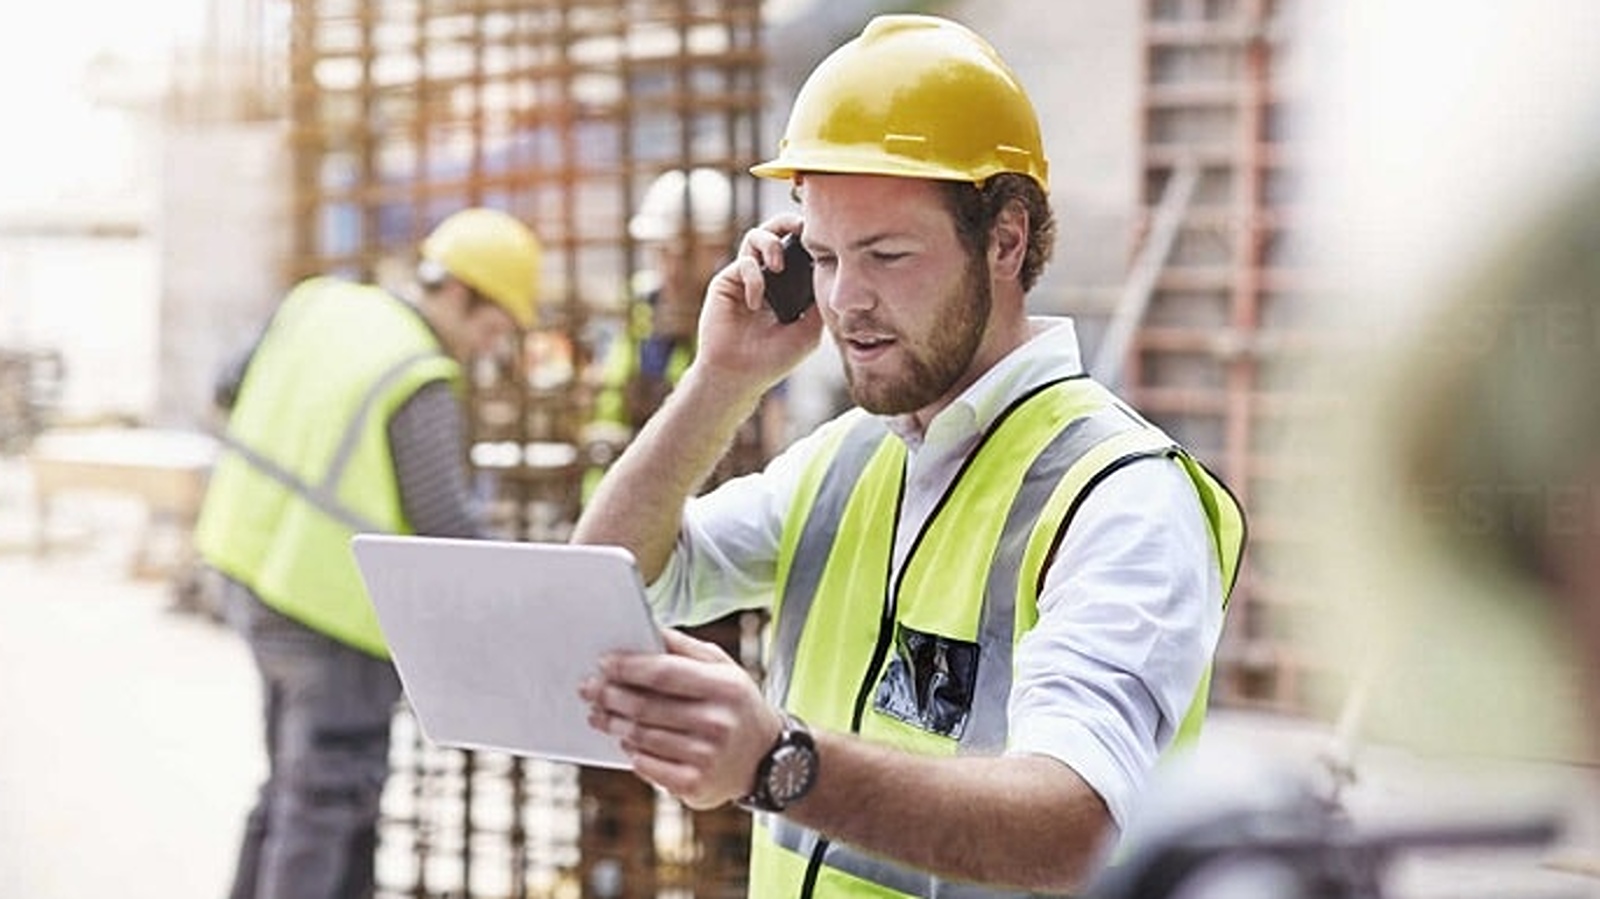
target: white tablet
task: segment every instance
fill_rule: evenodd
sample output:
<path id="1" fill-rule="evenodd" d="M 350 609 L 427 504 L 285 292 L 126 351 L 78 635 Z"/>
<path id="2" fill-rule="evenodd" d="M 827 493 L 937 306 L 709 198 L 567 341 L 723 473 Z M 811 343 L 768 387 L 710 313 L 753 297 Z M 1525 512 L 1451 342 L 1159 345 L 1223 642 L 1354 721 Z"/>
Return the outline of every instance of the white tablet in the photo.
<path id="1" fill-rule="evenodd" d="M 598 767 L 627 768 L 631 765 L 614 738 L 593 730 L 587 723 L 588 708 L 578 695 L 579 684 L 596 670 L 600 656 L 609 651 L 662 651 L 662 638 L 645 601 L 642 582 L 630 553 L 618 547 L 435 538 L 366 534 L 353 537 L 352 547 L 403 686 L 425 738 L 443 746 L 498 751 Z"/>

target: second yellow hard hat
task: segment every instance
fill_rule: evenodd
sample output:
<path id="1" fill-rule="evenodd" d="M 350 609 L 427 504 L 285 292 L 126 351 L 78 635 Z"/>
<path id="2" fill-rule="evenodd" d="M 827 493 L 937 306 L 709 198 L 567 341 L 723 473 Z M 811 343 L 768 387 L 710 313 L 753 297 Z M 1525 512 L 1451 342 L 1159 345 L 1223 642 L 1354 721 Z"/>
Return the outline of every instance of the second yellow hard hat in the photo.
<path id="1" fill-rule="evenodd" d="M 539 241 L 532 231 L 518 219 L 502 211 L 488 208 L 470 208 L 452 214 L 439 223 L 424 240 L 420 248 L 422 257 L 433 262 L 507 311 L 522 329 L 527 329 L 536 322 L 536 304 L 542 252 Z"/>

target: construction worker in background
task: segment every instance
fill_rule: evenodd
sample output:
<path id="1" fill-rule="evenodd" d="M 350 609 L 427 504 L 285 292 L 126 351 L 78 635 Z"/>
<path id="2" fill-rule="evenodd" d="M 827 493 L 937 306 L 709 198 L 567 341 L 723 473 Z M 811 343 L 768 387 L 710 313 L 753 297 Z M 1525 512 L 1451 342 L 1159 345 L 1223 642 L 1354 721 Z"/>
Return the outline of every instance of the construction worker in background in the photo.
<path id="1" fill-rule="evenodd" d="M 316 276 L 297 285 L 285 298 L 237 375 L 219 394 L 233 399 L 223 445 L 196 528 L 198 552 L 223 577 L 227 614 L 248 642 L 263 681 L 268 774 L 247 820 L 232 899 L 324 899 L 373 896 L 378 803 L 388 771 L 390 721 L 402 691 L 348 546 L 353 533 L 379 532 L 478 538 L 484 527 L 468 489 L 463 364 L 475 356 L 509 349 L 509 338 L 534 324 L 541 247 L 528 227 L 504 212 L 474 207 L 447 217 L 421 243 L 414 302 L 375 286 Z"/>
<path id="2" fill-rule="evenodd" d="M 745 235 L 736 258 L 710 284 L 701 318 L 699 352 L 667 400 L 602 481 L 575 528 L 576 542 L 624 545 L 636 556 L 662 623 L 688 625 L 741 608 L 771 608 L 765 692 L 718 648 L 668 630 L 665 654 L 608 656 L 582 689 L 595 727 L 618 738 L 640 775 L 698 809 L 735 801 L 754 811 L 750 896 L 1003 896 L 1075 889 L 1101 864 L 1157 756 L 1196 725 L 1243 540 L 1242 512 L 1226 490 L 1186 451 L 1085 374 L 1070 319 L 1029 317 L 1024 301 L 1051 254 L 1055 232 L 1039 125 L 1029 96 L 993 48 L 966 27 L 936 16 L 880 16 L 813 70 L 796 98 L 778 156 L 751 171 L 791 183 L 801 212 L 777 215 Z M 797 441 L 761 471 L 690 499 L 764 392 L 814 349 L 825 328 L 838 347 L 855 407 Z M 815 307 L 787 325 L 767 309 L 763 271 L 784 268 L 781 236 L 796 233 L 814 260 Z"/>
<path id="3" fill-rule="evenodd" d="M 731 240 L 733 194 L 727 175 L 713 168 L 694 168 L 687 174 L 678 168 L 660 173 L 648 187 L 635 214 L 628 220 L 628 234 L 643 250 L 648 264 L 632 278 L 628 320 L 604 351 L 591 419 L 585 428 L 582 440 L 596 460 L 609 463 L 655 410 L 693 358 L 697 323 L 705 285 L 726 260 Z M 585 480 L 585 496 L 591 491 L 604 467 L 591 468 Z"/>
<path id="4" fill-rule="evenodd" d="M 592 416 L 581 438 L 591 465 L 586 471 L 581 491 L 586 501 L 610 464 L 658 408 L 694 358 L 699 315 L 708 282 L 728 259 L 733 239 L 733 189 L 727 174 L 710 167 L 662 171 L 648 186 L 626 228 L 645 255 L 646 265 L 633 278 L 629 320 L 604 352 Z M 596 807 L 596 838 L 586 841 L 582 864 L 597 893 L 606 893 L 604 880 L 611 871 L 653 871 L 656 865 L 649 821 L 626 815 L 628 807 L 653 808 L 655 789 L 626 772 L 587 767 L 579 772 L 580 793 Z M 747 421 L 740 428 L 741 461 L 710 479 L 714 480 L 759 465 L 760 439 L 773 433 L 764 423 L 781 414 L 780 400 L 769 395 L 761 418 Z M 736 614 L 696 630 L 696 634 L 737 654 L 744 625 Z M 712 847 L 719 857 L 738 858 L 746 852 L 745 821 L 739 819 L 736 845 Z M 704 840 L 728 828 L 697 813 L 693 823 Z M 653 891 L 653 883 L 621 883 L 624 891 Z"/>
<path id="5" fill-rule="evenodd" d="M 697 166 L 686 173 L 679 169 L 664 171 L 650 183 L 627 229 L 646 254 L 647 266 L 634 276 L 628 322 L 603 353 L 592 417 L 580 438 L 595 466 L 586 473 L 583 493 L 588 497 L 608 464 L 652 415 L 694 358 L 696 331 L 706 284 L 727 260 L 733 237 L 733 190 L 727 174 L 715 169 Z M 762 407 L 762 416 L 745 424 L 740 437 L 745 444 L 762 453 L 771 449 L 770 439 L 783 435 L 781 387 Z"/>

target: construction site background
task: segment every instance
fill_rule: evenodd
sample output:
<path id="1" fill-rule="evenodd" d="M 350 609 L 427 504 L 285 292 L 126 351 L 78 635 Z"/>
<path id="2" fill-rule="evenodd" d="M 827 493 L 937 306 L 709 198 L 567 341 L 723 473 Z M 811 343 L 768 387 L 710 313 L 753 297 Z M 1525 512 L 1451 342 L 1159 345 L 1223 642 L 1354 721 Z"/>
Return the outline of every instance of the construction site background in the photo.
<path id="1" fill-rule="evenodd" d="M 1308 539 L 1297 486 L 1321 460 L 1297 436 L 1304 421 L 1339 412 L 1338 400 L 1307 388 L 1299 364 L 1317 352 L 1345 352 L 1416 310 L 1370 308 L 1330 332 L 1324 290 L 1300 260 L 1310 166 L 1301 104 L 1315 79 L 1304 0 L 1011 0 L 1007 2 L 675 2 L 381 3 L 358 0 L 194 0 L 151 8 L 79 0 L 39 8 L 26 28 L 0 28 L 1 113 L 29 127 L 0 165 L 0 707 L 9 710 L 0 750 L 0 879 L 28 897 L 218 895 L 225 886 L 243 814 L 260 774 L 256 683 L 243 646 L 212 619 L 185 541 L 220 423 L 209 401 L 212 374 L 251 339 L 292 278 L 324 269 L 386 279 L 404 271 L 405 250 L 444 203 L 506 201 L 533 220 L 554 251 L 547 326 L 507 368 L 477 373 L 474 463 L 506 537 L 559 540 L 575 511 L 588 355 L 618 319 L 637 251 L 620 227 L 651 173 L 670 165 L 708 162 L 736 173 L 774 148 L 791 95 L 810 67 L 876 11 L 933 11 L 975 24 L 1013 64 L 1041 110 L 1063 240 L 1033 298 L 1036 311 L 1076 317 L 1094 370 L 1183 440 L 1239 492 L 1251 517 L 1254 544 L 1219 655 L 1210 740 L 1264 746 L 1322 771 L 1354 766 L 1348 804 L 1362 816 L 1501 815 L 1516 808 L 1599 809 L 1591 759 L 1521 760 L 1511 767 L 1370 746 L 1342 728 L 1347 666 L 1297 635 L 1332 599 L 1310 593 L 1277 551 Z M 381 868 L 392 895 L 620 895 L 595 878 L 593 834 L 576 831 L 585 794 L 568 770 L 428 752 L 408 731 L 397 742 L 397 783 L 448 794 L 432 806 L 392 804 Z M 1594 880 L 1553 868 L 1548 848 L 1428 856 L 1396 873 L 1396 896 L 1584 896 Z M 738 859 L 712 876 L 692 870 L 708 845 L 669 803 L 650 803 L 626 833 L 660 842 L 660 895 L 737 895 Z M 530 787 L 510 815 L 545 815 L 545 834 L 508 843 L 503 820 L 475 828 L 458 792 L 480 780 L 492 791 Z M 485 40 L 518 64 L 431 78 L 432 41 L 457 47 Z M 781 188 L 744 179 L 734 209 L 744 225 L 788 203 Z M 606 23 L 575 57 L 553 28 L 625 21 L 658 28 L 648 41 Z M 641 87 L 637 104 L 615 104 L 607 66 L 621 66 Z M 597 165 L 550 136 L 580 132 L 608 148 Z M 508 108 L 544 130 L 523 145 L 496 119 Z M 1578 814 L 1570 845 L 1597 846 L 1593 815 Z M 1394 213 L 1426 218 L 1416 193 Z"/>

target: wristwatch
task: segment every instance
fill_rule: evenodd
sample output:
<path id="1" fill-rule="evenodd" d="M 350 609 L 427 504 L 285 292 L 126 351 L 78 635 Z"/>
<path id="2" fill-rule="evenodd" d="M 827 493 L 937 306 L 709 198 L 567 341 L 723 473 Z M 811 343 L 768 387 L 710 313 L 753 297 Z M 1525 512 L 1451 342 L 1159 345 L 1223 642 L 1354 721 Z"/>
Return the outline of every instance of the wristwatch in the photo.
<path id="1" fill-rule="evenodd" d="M 806 795 L 814 785 L 818 774 L 819 760 L 814 740 L 804 722 L 786 711 L 783 715 L 783 728 L 777 740 L 758 764 L 752 790 L 737 803 L 753 811 L 780 812 Z"/>

